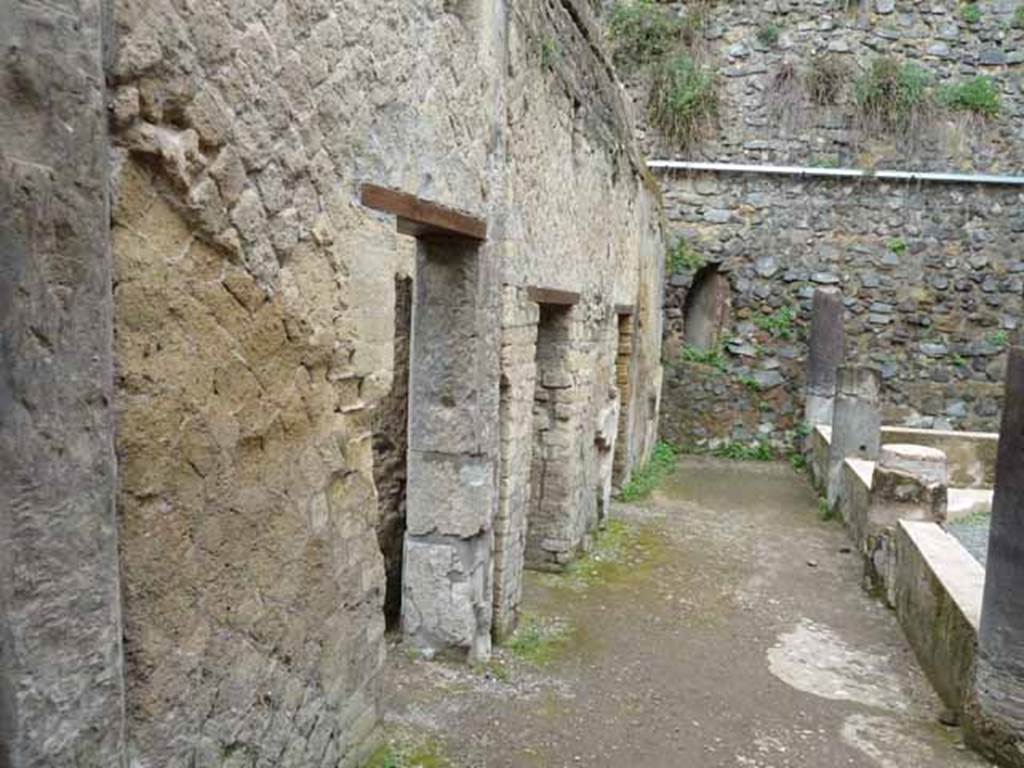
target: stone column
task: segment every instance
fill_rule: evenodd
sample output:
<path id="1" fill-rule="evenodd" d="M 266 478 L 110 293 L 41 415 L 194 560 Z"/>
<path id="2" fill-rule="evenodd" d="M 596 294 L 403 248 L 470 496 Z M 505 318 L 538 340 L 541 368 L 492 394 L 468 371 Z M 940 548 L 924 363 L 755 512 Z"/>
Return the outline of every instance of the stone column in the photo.
<path id="1" fill-rule="evenodd" d="M 832 423 L 837 371 L 843 362 L 845 345 L 843 296 L 839 288 L 825 287 L 816 289 L 813 299 L 812 317 L 807 366 L 807 386 L 805 404 L 805 423 L 810 426 Z"/>
<path id="2" fill-rule="evenodd" d="M 828 474 L 827 503 L 833 509 L 839 498 L 842 462 L 851 457 L 873 460 L 879 456 L 881 419 L 879 405 L 881 381 L 879 370 L 871 366 L 852 365 L 839 367 L 832 424 Z"/>
<path id="3" fill-rule="evenodd" d="M 997 457 L 995 486 L 973 698 L 968 707 L 968 729 L 971 742 L 1006 766 L 1024 766 L 1024 350 L 1018 337 L 1010 348 L 1007 364 L 1004 406 Z"/>
<path id="4" fill-rule="evenodd" d="M 458 241 L 421 240 L 418 247 L 410 363 L 407 504 L 407 527 L 404 552 L 402 626 L 408 642 L 429 656 L 441 653 L 486 660 L 491 650 L 493 525 L 498 502 L 499 368 L 500 309 L 493 251 Z"/>

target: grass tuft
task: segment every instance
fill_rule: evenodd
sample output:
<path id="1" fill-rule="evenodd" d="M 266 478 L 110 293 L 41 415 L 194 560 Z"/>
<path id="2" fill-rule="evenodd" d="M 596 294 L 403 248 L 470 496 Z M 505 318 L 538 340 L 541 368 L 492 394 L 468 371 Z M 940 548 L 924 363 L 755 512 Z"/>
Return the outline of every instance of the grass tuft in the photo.
<path id="1" fill-rule="evenodd" d="M 696 271 L 706 264 L 703 256 L 693 248 L 685 238 L 679 237 L 667 253 L 667 264 L 670 274 L 677 274 L 687 271 Z"/>
<path id="2" fill-rule="evenodd" d="M 980 8 L 977 3 L 972 2 L 961 5 L 960 12 L 960 16 L 965 23 L 972 25 L 980 23 L 982 19 L 982 13 Z"/>
<path id="3" fill-rule="evenodd" d="M 789 340 L 793 339 L 795 335 L 795 324 L 798 314 L 798 308 L 791 306 L 783 306 L 770 315 L 760 315 L 753 318 L 754 325 L 761 330 L 770 333 L 773 337 Z"/>
<path id="4" fill-rule="evenodd" d="M 809 64 L 804 76 L 805 86 L 812 103 L 821 106 L 833 105 L 838 102 L 844 86 L 850 76 L 850 70 L 845 61 L 836 54 L 817 54 L 810 59 Z"/>
<path id="5" fill-rule="evenodd" d="M 778 25 L 770 22 L 758 28 L 756 35 L 757 40 L 766 47 L 771 48 L 776 46 L 779 42 L 781 31 Z"/>
<path id="6" fill-rule="evenodd" d="M 728 365 L 720 347 L 715 347 L 708 350 L 703 350 L 688 344 L 682 348 L 680 355 L 680 361 L 688 363 L 693 363 L 710 366 L 721 372 L 725 372 Z"/>
<path id="7" fill-rule="evenodd" d="M 997 117 L 1001 109 L 1001 97 L 998 87 L 991 78 L 984 76 L 978 76 L 964 82 L 944 86 L 940 91 L 940 102 L 951 110 L 970 112 L 988 118 Z"/>
<path id="8" fill-rule="evenodd" d="M 715 457 L 738 461 L 752 461 L 767 462 L 774 461 L 777 457 L 774 448 L 767 442 L 748 443 L 736 442 L 728 442 L 714 449 L 712 453 Z"/>
<path id="9" fill-rule="evenodd" d="M 525 612 L 521 617 L 517 629 L 503 645 L 509 652 L 522 661 L 536 665 L 544 665 L 555 659 L 567 644 L 570 632 L 569 625 L 562 619 L 545 619 Z"/>
<path id="10" fill-rule="evenodd" d="M 660 66 L 653 80 L 650 95 L 650 116 L 653 123 L 683 148 L 690 147 L 710 131 L 719 110 L 719 99 L 715 77 L 712 71 L 700 65 L 690 55 L 682 54 L 669 59 Z"/>
<path id="11" fill-rule="evenodd" d="M 645 465 L 634 472 L 630 480 L 620 491 L 619 500 L 626 502 L 633 502 L 646 498 L 662 480 L 666 476 L 674 469 L 677 463 L 679 453 L 677 449 L 669 443 L 659 442 L 655 448 L 650 459 Z"/>
<path id="12" fill-rule="evenodd" d="M 873 60 L 866 71 L 855 81 L 854 88 L 855 99 L 862 117 L 869 126 L 885 131 L 909 133 L 920 124 L 932 105 L 929 74 L 918 65 L 881 55 Z"/>
<path id="13" fill-rule="evenodd" d="M 680 38 L 684 22 L 670 14 L 668 9 L 649 0 L 619 0 L 612 9 L 609 22 L 609 29 L 614 48 L 614 60 L 621 66 L 639 66 L 653 61 L 666 54 Z"/>

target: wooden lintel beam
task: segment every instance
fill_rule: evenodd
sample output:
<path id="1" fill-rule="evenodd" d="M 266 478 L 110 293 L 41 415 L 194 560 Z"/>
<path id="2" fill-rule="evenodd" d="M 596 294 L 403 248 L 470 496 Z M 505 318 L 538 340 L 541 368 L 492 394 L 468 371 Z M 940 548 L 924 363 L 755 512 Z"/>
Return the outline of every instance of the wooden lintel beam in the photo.
<path id="1" fill-rule="evenodd" d="M 556 289 L 532 286 L 527 289 L 527 294 L 530 300 L 540 304 L 559 306 L 573 306 L 577 304 L 581 298 L 579 293 L 575 292 Z"/>
<path id="2" fill-rule="evenodd" d="M 410 194 L 371 184 L 363 184 L 360 191 L 361 203 L 368 208 L 395 215 L 398 219 L 398 232 L 415 236 L 442 236 L 467 238 L 478 241 L 487 240 L 487 225 L 486 221 L 438 204 L 418 198 Z"/>
<path id="3" fill-rule="evenodd" d="M 622 316 L 630 316 L 635 313 L 635 309 L 634 305 L 628 304 L 616 304 L 616 314 Z"/>

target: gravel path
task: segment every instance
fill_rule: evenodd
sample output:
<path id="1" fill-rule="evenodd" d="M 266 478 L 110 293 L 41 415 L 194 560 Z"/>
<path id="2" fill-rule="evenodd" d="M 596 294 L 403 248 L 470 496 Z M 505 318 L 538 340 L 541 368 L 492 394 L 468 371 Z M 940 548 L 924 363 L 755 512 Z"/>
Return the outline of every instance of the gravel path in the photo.
<path id="1" fill-rule="evenodd" d="M 731 463 L 687 457 L 654 499 L 643 507 L 619 507 L 617 516 L 630 522 L 615 548 L 565 576 L 531 574 L 527 582 L 525 629 L 513 646 L 499 651 L 491 664 L 475 669 L 453 663 L 416 661 L 397 644 L 392 647 L 385 680 L 387 733 L 392 743 L 387 759 L 378 754 L 378 765 L 553 767 L 582 765 L 624 768 L 668 768 L 858 766 L 881 768 L 951 768 L 988 765 L 964 748 L 959 731 L 938 724 L 940 705 L 921 673 L 892 613 L 860 591 L 861 565 L 840 526 L 818 519 L 816 494 L 787 465 Z"/>

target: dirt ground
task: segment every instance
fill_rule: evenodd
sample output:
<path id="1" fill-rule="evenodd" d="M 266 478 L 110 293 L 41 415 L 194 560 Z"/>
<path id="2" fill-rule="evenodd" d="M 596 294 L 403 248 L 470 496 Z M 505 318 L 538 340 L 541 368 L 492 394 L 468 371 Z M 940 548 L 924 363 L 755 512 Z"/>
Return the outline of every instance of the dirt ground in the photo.
<path id="1" fill-rule="evenodd" d="M 370 763 L 377 768 L 503 766 L 602 766 L 668 768 L 849 766 L 904 768 L 989 765 L 964 748 L 959 730 L 939 724 L 940 707 L 890 611 L 860 589 L 861 565 L 840 524 L 820 520 L 816 496 L 804 478 L 785 465 L 735 463 L 687 457 L 651 500 L 639 506 L 618 506 L 617 519 L 595 552 L 566 575 L 530 574 L 520 632 L 485 666 L 414 660 L 397 641 L 391 646 L 386 679 L 385 744 Z"/>

